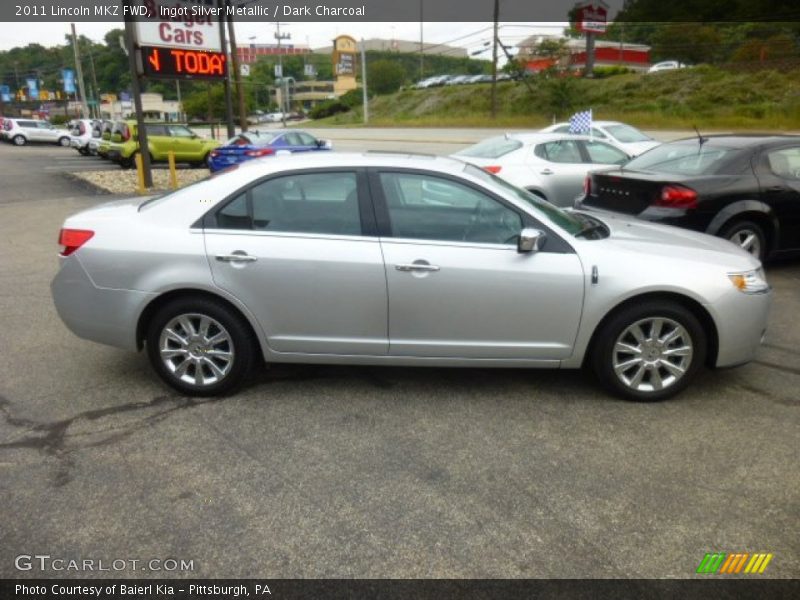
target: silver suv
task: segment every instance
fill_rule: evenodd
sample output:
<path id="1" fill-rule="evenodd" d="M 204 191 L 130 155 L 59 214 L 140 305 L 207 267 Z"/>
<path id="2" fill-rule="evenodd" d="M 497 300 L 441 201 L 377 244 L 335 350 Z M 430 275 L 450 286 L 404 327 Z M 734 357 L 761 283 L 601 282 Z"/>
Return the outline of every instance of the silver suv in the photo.
<path id="1" fill-rule="evenodd" d="M 587 364 L 613 392 L 637 400 L 661 400 L 683 389 L 701 366 L 733 366 L 752 360 L 764 334 L 771 295 L 759 261 L 728 241 L 701 234 L 620 217 L 564 211 L 476 167 L 453 159 L 382 154 L 311 153 L 251 161 L 171 194 L 145 201 L 137 198 L 109 203 L 68 218 L 61 232 L 61 265 L 51 287 L 58 313 L 70 329 L 80 337 L 132 350 L 145 348 L 156 372 L 173 388 L 190 395 L 224 394 L 241 384 L 259 362 L 287 362 L 468 367 L 577 368 Z"/>

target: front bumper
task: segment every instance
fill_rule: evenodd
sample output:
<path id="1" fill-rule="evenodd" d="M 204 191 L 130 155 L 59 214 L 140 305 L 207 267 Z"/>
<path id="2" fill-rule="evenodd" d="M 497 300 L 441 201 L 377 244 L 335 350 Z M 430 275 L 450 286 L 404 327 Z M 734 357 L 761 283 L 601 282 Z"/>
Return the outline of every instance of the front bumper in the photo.
<path id="1" fill-rule="evenodd" d="M 732 291 L 713 303 L 705 306 L 717 325 L 718 339 L 717 367 L 730 367 L 746 363 L 753 360 L 766 332 L 769 311 L 772 301 L 772 290 L 765 293 L 755 294 L 746 294 L 736 291 Z"/>
<path id="2" fill-rule="evenodd" d="M 62 258 L 62 265 L 51 284 L 51 292 L 57 312 L 64 323 L 75 335 L 88 340 L 130 350 L 137 350 L 136 329 L 139 316 L 144 307 L 156 295 L 140 291 L 103 288 L 96 287 L 76 256 Z"/>

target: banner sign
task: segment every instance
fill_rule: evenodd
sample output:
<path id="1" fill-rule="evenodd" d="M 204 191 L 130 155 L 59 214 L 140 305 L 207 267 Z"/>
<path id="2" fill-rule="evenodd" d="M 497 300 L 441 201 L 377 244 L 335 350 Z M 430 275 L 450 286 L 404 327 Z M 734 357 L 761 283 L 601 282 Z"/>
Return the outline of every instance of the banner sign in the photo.
<path id="1" fill-rule="evenodd" d="M 39 100 L 38 79 L 30 78 L 26 79 L 26 83 L 28 90 L 28 99 L 32 101 Z"/>
<path id="2" fill-rule="evenodd" d="M 76 93 L 75 74 L 74 70 L 64 68 L 66 69 L 62 69 L 63 91 L 68 94 Z"/>

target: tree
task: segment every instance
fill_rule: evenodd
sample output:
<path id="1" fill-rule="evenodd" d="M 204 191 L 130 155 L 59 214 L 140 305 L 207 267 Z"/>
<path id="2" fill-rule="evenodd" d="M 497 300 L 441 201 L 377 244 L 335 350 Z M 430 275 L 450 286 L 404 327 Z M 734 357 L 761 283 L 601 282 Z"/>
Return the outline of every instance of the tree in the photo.
<path id="1" fill-rule="evenodd" d="M 367 65 L 368 79 L 368 87 L 377 94 L 389 94 L 395 92 L 401 87 L 405 80 L 405 71 L 401 65 L 393 61 L 387 60 L 378 60 Z"/>

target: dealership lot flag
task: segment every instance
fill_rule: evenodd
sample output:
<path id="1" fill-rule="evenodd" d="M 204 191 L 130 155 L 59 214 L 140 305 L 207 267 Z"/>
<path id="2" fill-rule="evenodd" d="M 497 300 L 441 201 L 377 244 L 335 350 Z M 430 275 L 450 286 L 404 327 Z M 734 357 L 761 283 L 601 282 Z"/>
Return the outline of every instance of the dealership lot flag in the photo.
<path id="1" fill-rule="evenodd" d="M 576 113 L 569 118 L 569 133 L 574 134 L 587 134 L 591 133 L 592 121 L 592 110 L 591 110 Z"/>

